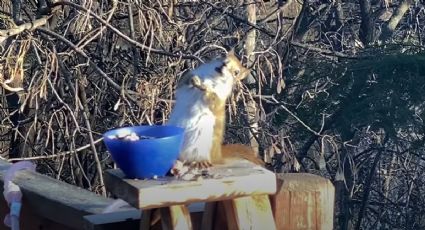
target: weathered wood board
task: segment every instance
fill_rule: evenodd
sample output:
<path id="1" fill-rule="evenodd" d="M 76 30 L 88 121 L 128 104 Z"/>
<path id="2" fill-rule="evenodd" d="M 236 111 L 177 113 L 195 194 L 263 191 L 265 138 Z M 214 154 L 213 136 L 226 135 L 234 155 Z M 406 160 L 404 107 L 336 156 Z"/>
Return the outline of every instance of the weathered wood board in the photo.
<path id="1" fill-rule="evenodd" d="M 181 229 L 192 230 L 192 223 L 189 210 L 188 209 L 185 205 L 172 205 L 172 206 L 160 208 L 161 215 L 162 229 L 165 230 L 179 230 Z"/>
<path id="2" fill-rule="evenodd" d="M 278 190 L 276 195 L 271 196 L 273 211 L 278 229 L 304 230 L 333 230 L 334 203 L 334 196 L 335 194 L 334 187 L 330 181 L 325 178 L 316 175 L 304 173 L 288 173 L 286 174 L 277 174 L 278 184 Z"/>
<path id="3" fill-rule="evenodd" d="M 156 180 L 142 180 L 126 179 L 124 173 L 119 169 L 106 170 L 105 174 L 105 183 L 108 190 L 116 196 L 126 201 L 135 207 L 142 209 L 164 207 L 174 205 L 191 203 L 195 202 L 225 200 L 245 196 L 271 194 L 276 193 L 276 177 L 274 173 L 247 161 L 241 161 L 226 165 L 221 165 L 211 168 L 209 174 L 214 176 L 214 178 L 206 178 L 196 181 L 186 181 L 169 177 L 159 178 Z"/>
<path id="4" fill-rule="evenodd" d="M 237 198 L 232 200 L 228 200 L 224 201 L 224 205 L 227 218 L 227 226 L 229 230 L 252 229 L 261 230 L 259 229 L 276 230 L 276 225 L 274 219 L 270 202 L 268 195 L 256 195 L 258 196 L 253 196 Z"/>
<path id="5" fill-rule="evenodd" d="M 95 214 L 91 215 L 84 216 L 85 222 L 84 229 L 89 230 L 103 230 L 126 229 L 133 229 L 135 230 L 139 228 L 140 221 L 141 211 L 137 210 L 131 210 L 129 211 L 121 211 L 110 213 Z"/>
<path id="6" fill-rule="evenodd" d="M 83 216 L 93 214 L 99 214 L 115 200 L 103 197 L 84 189 L 59 181 L 47 176 L 32 172 L 26 171 L 19 171 L 13 181 L 22 189 L 25 208 L 30 208 L 32 212 L 42 217 L 75 229 L 81 229 L 85 222 Z M 12 164 L 0 160 L 0 192 L 3 192 L 3 179 L 6 171 Z M 129 206 L 128 211 L 138 212 L 138 210 Z"/>

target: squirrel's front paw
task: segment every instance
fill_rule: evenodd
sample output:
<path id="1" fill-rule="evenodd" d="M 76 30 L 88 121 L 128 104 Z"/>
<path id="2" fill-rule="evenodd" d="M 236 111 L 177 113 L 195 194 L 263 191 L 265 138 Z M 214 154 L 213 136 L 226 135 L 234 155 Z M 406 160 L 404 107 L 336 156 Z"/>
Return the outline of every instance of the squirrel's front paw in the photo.
<path id="1" fill-rule="evenodd" d="M 190 81 L 192 85 L 193 86 L 201 90 L 206 90 L 205 86 L 202 83 L 201 79 L 199 77 L 195 75 L 195 76 L 192 77 Z"/>
<path id="2" fill-rule="evenodd" d="M 188 162 L 187 164 L 192 168 L 203 169 L 207 169 L 213 166 L 214 165 L 210 162 L 212 161 L 206 160 L 201 160 L 203 161 L 198 161 Z"/>

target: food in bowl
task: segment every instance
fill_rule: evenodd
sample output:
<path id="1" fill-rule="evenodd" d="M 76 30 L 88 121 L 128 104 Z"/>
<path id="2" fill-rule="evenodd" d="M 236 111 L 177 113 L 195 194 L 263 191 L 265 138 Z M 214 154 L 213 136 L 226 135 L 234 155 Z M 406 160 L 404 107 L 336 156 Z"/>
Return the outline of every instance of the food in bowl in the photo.
<path id="1" fill-rule="evenodd" d="M 112 139 L 120 139 L 128 141 L 133 141 L 149 139 L 154 139 L 155 137 L 140 135 L 139 135 L 134 132 L 131 132 L 127 133 L 122 133 L 114 135 L 111 135 L 107 136 L 107 138 Z"/>
<path id="2" fill-rule="evenodd" d="M 184 129 L 175 126 L 167 125 L 144 125 L 138 126 L 123 127 L 110 130 L 104 133 L 104 142 L 115 163 L 123 171 L 127 178 L 138 179 L 148 179 L 165 176 L 177 159 L 182 147 L 184 138 Z"/>

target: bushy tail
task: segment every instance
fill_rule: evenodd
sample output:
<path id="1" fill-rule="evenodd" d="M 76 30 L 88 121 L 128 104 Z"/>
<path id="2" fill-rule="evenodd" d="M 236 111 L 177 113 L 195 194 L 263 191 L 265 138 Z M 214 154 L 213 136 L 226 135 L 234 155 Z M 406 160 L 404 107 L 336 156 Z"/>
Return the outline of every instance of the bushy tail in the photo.
<path id="1" fill-rule="evenodd" d="M 244 159 L 252 162 L 256 164 L 264 167 L 265 163 L 260 159 L 256 157 L 254 150 L 250 147 L 245 145 L 239 144 L 228 144 L 222 146 L 222 154 L 224 159 Z"/>

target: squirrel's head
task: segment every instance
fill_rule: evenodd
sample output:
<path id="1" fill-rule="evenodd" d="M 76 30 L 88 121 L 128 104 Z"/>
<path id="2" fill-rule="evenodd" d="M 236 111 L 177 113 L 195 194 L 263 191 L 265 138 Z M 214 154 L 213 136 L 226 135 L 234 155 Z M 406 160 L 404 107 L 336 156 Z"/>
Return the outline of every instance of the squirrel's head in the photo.
<path id="1" fill-rule="evenodd" d="M 228 69 L 229 71 L 233 76 L 236 80 L 242 80 L 247 77 L 250 71 L 249 69 L 243 66 L 239 59 L 235 54 L 233 50 L 232 50 L 228 52 L 228 53 L 224 58 L 224 67 Z"/>

